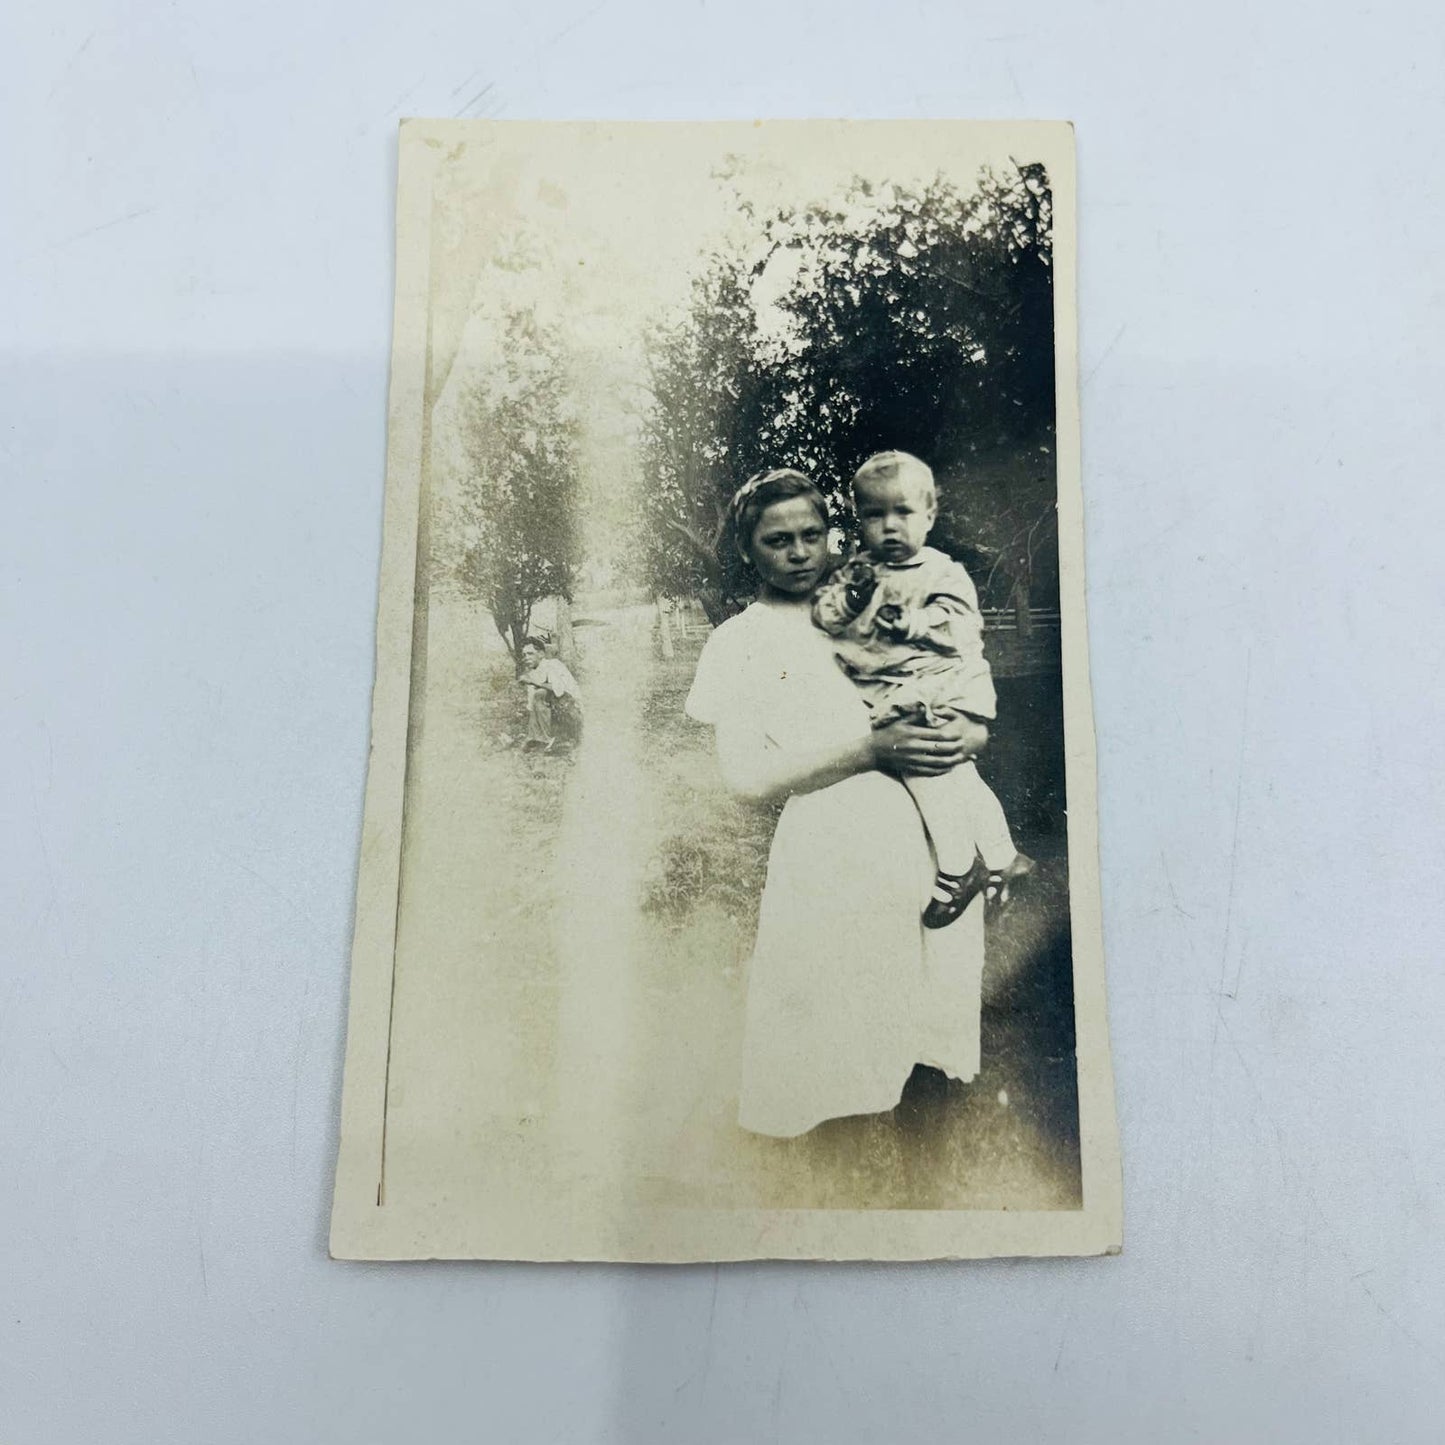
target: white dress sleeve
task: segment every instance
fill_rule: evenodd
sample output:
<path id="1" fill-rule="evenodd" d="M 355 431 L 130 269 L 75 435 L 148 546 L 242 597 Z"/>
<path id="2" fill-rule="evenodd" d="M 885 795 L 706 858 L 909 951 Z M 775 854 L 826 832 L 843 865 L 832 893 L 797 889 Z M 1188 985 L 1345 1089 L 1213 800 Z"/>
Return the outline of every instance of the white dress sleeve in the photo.
<path id="1" fill-rule="evenodd" d="M 737 711 L 737 698 L 745 690 L 747 655 L 741 633 L 745 625 L 741 614 L 724 622 L 708 636 L 698 660 L 693 681 L 684 704 L 684 713 L 696 721 L 713 726 Z"/>
<path id="2" fill-rule="evenodd" d="M 716 753 L 724 780 L 731 792 L 744 797 L 763 797 L 767 780 L 769 755 L 776 752 L 777 745 L 767 733 L 774 702 L 767 684 L 770 662 L 765 650 L 770 631 L 763 618 L 746 611 L 724 622 L 710 635 L 699 658 L 693 684 L 683 707 L 687 715 L 714 728 Z"/>

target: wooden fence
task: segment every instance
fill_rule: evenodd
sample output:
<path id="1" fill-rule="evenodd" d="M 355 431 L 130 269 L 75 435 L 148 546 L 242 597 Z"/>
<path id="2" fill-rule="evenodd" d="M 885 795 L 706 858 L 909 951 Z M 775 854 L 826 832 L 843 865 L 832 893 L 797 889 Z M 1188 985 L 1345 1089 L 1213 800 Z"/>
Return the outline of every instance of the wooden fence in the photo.
<path id="1" fill-rule="evenodd" d="M 1031 609 L 1022 622 L 1016 608 L 1003 609 L 983 609 L 985 651 L 996 676 L 1004 678 L 1045 675 L 1060 671 L 1060 615 L 1057 609 Z M 694 599 L 672 600 L 666 607 L 666 620 L 662 625 L 669 635 L 664 645 L 669 651 L 673 640 L 699 643 L 712 629 L 700 604 Z"/>
<path id="2" fill-rule="evenodd" d="M 1057 609 L 1030 609 L 1023 624 L 1016 609 L 983 609 L 985 653 L 996 677 L 1006 678 L 1044 675 L 1059 672 L 1061 667 L 1060 615 Z"/>

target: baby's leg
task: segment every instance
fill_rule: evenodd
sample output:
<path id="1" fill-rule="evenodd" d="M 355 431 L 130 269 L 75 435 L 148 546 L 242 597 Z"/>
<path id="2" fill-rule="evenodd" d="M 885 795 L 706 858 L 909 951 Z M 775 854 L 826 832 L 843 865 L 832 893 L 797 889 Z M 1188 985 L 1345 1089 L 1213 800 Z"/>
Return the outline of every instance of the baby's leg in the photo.
<path id="1" fill-rule="evenodd" d="M 978 850 L 991 870 L 1003 870 L 1016 858 L 1018 851 L 1001 804 L 995 794 L 978 772 L 976 765 L 970 762 L 960 765 L 947 776 L 959 778 L 959 796 Z"/>
<path id="2" fill-rule="evenodd" d="M 932 842 L 938 869 L 941 873 L 962 876 L 973 866 L 978 849 L 978 841 L 975 834 L 972 803 L 973 787 L 961 774 L 967 769 L 977 774 L 970 763 L 937 776 L 904 776 L 902 780 L 915 802 Z"/>
<path id="3" fill-rule="evenodd" d="M 995 916 L 1007 909 L 1018 889 L 1028 882 L 1037 869 L 1035 861 L 1017 849 L 1000 802 L 971 762 L 954 770 L 954 775 L 962 775 L 967 794 L 966 806 L 972 821 L 979 851 L 989 872 L 987 896 L 990 911 Z"/>

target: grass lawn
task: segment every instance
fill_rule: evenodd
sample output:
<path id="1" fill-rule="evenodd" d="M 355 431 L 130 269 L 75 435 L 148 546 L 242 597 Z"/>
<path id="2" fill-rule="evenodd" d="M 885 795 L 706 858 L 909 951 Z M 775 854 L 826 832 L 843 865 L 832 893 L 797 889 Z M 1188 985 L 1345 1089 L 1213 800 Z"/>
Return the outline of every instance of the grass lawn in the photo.
<path id="1" fill-rule="evenodd" d="M 989 933 L 980 1077 L 963 1086 L 920 1072 L 894 1114 L 830 1121 L 797 1141 L 764 1140 L 736 1128 L 735 1113 L 747 964 L 776 811 L 735 801 L 720 785 L 709 732 L 681 712 L 702 642 L 690 637 L 663 661 L 644 609 L 613 609 L 577 631 L 577 671 L 588 723 L 576 758 L 520 753 L 523 699 L 507 655 L 478 646 L 485 618 L 434 607 L 433 654 L 440 683 L 419 751 L 404 924 L 405 954 L 399 950 L 394 1057 L 396 1178 L 405 1179 L 408 1144 L 444 1124 L 455 1143 L 448 1180 L 414 1179 L 423 1193 L 467 1178 L 478 1188 L 556 1192 L 581 1177 L 586 1118 L 633 1196 L 648 1203 L 708 1207 L 1077 1208 L 1079 1183 L 1062 793 L 1047 740 L 1050 686 L 1033 681 L 1001 684 L 1002 717 L 986 766 L 1025 847 L 1042 861 L 1038 885 Z M 1009 730 L 1013 718 L 1040 725 Z"/>

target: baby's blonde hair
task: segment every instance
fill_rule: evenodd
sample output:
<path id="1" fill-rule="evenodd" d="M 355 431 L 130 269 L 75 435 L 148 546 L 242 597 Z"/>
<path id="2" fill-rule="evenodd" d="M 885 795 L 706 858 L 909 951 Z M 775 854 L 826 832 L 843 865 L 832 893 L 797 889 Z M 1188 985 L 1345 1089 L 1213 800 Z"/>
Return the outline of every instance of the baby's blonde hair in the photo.
<path id="1" fill-rule="evenodd" d="M 933 473 L 925 462 L 911 454 L 894 449 L 874 454 L 864 461 L 853 475 L 850 490 L 855 506 L 860 485 L 866 488 L 871 481 L 910 480 L 922 486 L 933 503 L 937 505 L 937 489 Z"/>

